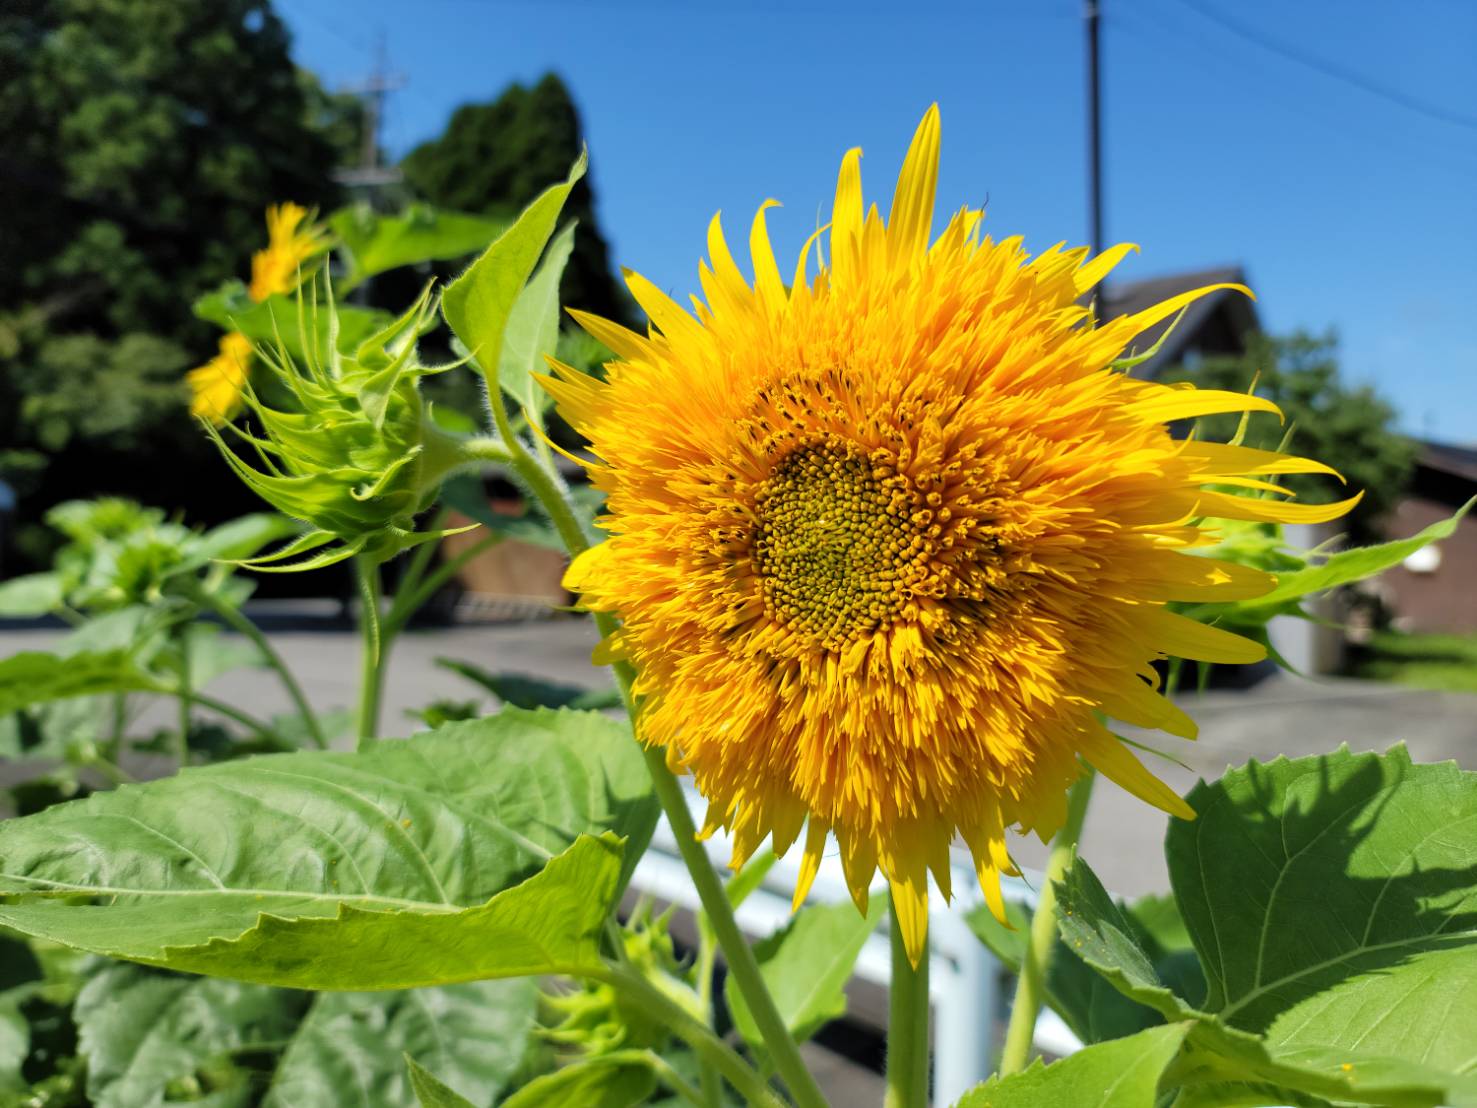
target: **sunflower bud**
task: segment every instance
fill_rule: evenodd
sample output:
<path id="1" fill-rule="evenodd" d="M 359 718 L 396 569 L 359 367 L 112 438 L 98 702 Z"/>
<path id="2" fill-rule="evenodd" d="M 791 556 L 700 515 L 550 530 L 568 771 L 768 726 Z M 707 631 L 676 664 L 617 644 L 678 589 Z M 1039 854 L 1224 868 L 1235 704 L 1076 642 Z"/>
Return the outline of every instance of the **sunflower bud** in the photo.
<path id="1" fill-rule="evenodd" d="M 670 1040 L 671 1028 L 647 1014 L 646 1010 L 630 1003 L 620 990 L 605 982 L 585 982 L 572 991 L 549 991 L 541 996 L 545 1024 L 541 1033 L 549 1042 L 583 1056 L 595 1056 L 623 1049 L 660 1049 Z M 668 928 L 675 908 L 653 918 L 644 903 L 620 931 L 625 964 L 681 1007 L 701 1019 L 702 1009 L 690 980 L 690 969 L 678 961 Z"/>
<path id="2" fill-rule="evenodd" d="M 429 285 L 411 309 L 348 355 L 337 350 L 337 317 L 329 293 L 329 341 L 321 352 L 305 340 L 302 366 L 279 344 L 276 350 L 257 350 L 280 394 L 292 402 L 284 407 L 269 406 L 254 387 L 244 393 L 250 416 L 247 429 L 228 427 L 248 444 L 263 466 L 258 469 L 224 441 L 221 431 L 207 421 L 203 424 L 236 474 L 261 497 L 283 513 L 307 523 L 312 529 L 286 547 L 241 564 L 263 571 L 295 571 L 321 567 L 360 554 L 381 562 L 410 546 L 441 537 L 449 532 L 414 532 L 414 517 L 431 505 L 442 481 L 455 469 L 471 461 L 460 440 L 437 429 L 418 388 L 421 377 L 453 367 L 428 367 L 419 362 L 415 340 L 434 323 L 434 304 Z M 318 552 L 304 561 L 278 564 L 310 550 Z M 299 298 L 299 316 L 320 310 L 317 304 L 305 307 Z"/>

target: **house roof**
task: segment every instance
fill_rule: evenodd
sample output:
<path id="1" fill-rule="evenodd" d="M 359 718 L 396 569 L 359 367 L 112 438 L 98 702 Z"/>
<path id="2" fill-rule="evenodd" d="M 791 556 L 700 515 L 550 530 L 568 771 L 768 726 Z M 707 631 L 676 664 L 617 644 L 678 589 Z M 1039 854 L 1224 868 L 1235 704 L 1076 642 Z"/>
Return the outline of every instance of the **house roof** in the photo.
<path id="1" fill-rule="evenodd" d="M 1238 338 L 1259 328 L 1259 322 L 1252 300 L 1232 290 L 1222 289 L 1201 298 L 1191 304 L 1155 356 L 1136 368 L 1135 376 L 1152 379 L 1163 368 L 1181 362 L 1186 351 L 1202 345 L 1197 341 L 1200 333 L 1215 316 L 1226 312 L 1232 332 Z M 1202 270 L 1161 276 L 1138 281 L 1105 285 L 1100 292 L 1098 316 L 1104 320 L 1138 312 L 1182 293 L 1209 285 L 1228 283 L 1246 284 L 1245 273 L 1239 266 L 1224 266 Z M 1134 348 L 1141 352 L 1149 349 L 1168 332 L 1176 317 L 1172 316 L 1135 339 Z"/>
<path id="2" fill-rule="evenodd" d="M 1477 447 L 1461 446 L 1424 440 L 1416 440 L 1419 451 L 1416 463 L 1421 467 L 1457 477 L 1466 481 L 1477 483 Z"/>

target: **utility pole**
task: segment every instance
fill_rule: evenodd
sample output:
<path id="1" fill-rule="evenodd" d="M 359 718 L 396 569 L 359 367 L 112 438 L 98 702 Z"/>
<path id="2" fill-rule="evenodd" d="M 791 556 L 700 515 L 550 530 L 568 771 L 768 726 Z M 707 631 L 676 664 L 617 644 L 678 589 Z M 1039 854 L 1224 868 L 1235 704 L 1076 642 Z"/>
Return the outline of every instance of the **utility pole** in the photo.
<path id="1" fill-rule="evenodd" d="M 1100 0 L 1085 0 L 1085 13 L 1087 37 L 1088 71 L 1089 187 L 1089 207 L 1090 245 L 1094 256 L 1101 251 L 1104 244 L 1102 202 L 1100 57 Z"/>
<path id="2" fill-rule="evenodd" d="M 364 104 L 364 123 L 359 166 L 340 169 L 335 175 L 338 181 L 352 188 L 361 188 L 371 195 L 377 190 L 400 182 L 402 176 L 397 168 L 380 166 L 380 155 L 385 103 L 388 93 L 405 87 L 406 77 L 388 71 L 385 33 L 382 29 L 378 36 L 373 70 L 366 80 L 344 87 L 341 91 L 358 96 Z"/>

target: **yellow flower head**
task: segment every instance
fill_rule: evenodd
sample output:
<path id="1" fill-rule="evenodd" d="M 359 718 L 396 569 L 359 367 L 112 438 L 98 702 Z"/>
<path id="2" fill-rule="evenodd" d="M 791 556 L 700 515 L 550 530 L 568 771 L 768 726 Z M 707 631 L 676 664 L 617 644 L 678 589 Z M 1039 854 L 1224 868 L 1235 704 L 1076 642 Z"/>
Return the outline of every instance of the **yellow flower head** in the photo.
<path id="1" fill-rule="evenodd" d="M 190 371 L 185 375 L 192 395 L 190 414 L 219 426 L 232 419 L 241 406 L 252 352 L 251 341 L 240 333 L 230 332 L 220 338 L 217 355 L 204 365 Z"/>
<path id="2" fill-rule="evenodd" d="M 927 930 L 927 871 L 949 897 L 948 845 L 958 834 L 972 851 L 985 897 L 1001 915 L 999 872 L 1013 870 L 1004 834 L 1012 826 L 1048 837 L 1059 827 L 1080 757 L 1144 800 L 1187 819 L 1192 811 L 1103 726 L 1098 713 L 1192 738 L 1195 724 L 1158 692 L 1152 661 L 1170 655 L 1213 662 L 1256 662 L 1263 647 L 1170 612 L 1168 600 L 1236 600 L 1269 590 L 1266 573 L 1185 553 L 1213 538 L 1194 523 L 1200 517 L 1308 522 L 1335 518 L 1352 505 L 1289 506 L 1265 475 L 1331 471 L 1315 462 L 1241 447 L 1173 439 L 1166 423 L 1212 413 L 1277 409 L 1254 396 L 1134 381 L 1112 365 L 1133 338 L 1213 289 L 1207 287 L 1096 326 L 1082 298 L 1132 248 L 1049 250 L 1031 259 L 1018 240 L 981 236 L 982 211 L 960 210 L 931 242 L 940 131 L 936 106 L 925 115 L 906 158 L 887 220 L 863 205 L 858 149 L 843 158 L 829 233 L 829 259 L 807 280 L 808 243 L 788 288 L 771 251 L 761 206 L 749 235 L 755 281 L 745 281 L 714 218 L 693 315 L 634 273 L 627 281 L 655 326 L 645 337 L 590 316 L 580 322 L 619 355 L 603 382 L 558 365 L 547 386 L 598 457 L 591 478 L 608 496 L 607 541 L 578 558 L 566 579 L 591 609 L 619 612 L 624 625 L 603 650 L 637 663 L 641 739 L 665 747 L 673 767 L 691 772 L 710 805 L 705 831 L 731 829 L 737 866 L 768 836 L 781 854 L 806 830 L 798 905 L 832 833 L 859 908 L 878 867 L 891 883 L 908 949 L 916 962 Z M 1266 499 L 1230 495 L 1225 487 L 1264 491 Z"/>
<path id="3" fill-rule="evenodd" d="M 304 229 L 299 228 L 310 212 L 299 205 L 290 202 L 268 208 L 266 213 L 269 241 L 267 248 L 256 253 L 252 261 L 252 278 L 248 292 L 254 301 L 260 302 L 275 294 L 284 294 L 292 291 L 298 286 L 301 267 L 327 247 L 327 241 L 321 230 L 311 225 Z"/>

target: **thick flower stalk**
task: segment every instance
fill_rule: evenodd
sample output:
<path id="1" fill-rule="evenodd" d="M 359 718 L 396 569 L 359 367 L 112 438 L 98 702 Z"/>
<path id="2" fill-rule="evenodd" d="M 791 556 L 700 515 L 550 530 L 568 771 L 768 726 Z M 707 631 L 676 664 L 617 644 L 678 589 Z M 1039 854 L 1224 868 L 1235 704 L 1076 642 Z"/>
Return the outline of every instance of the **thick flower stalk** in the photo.
<path id="1" fill-rule="evenodd" d="M 1098 256 L 1057 246 L 1031 258 L 1019 240 L 982 236 L 983 211 L 961 209 L 932 237 L 940 126 L 936 107 L 924 117 L 905 160 L 887 220 L 863 203 L 858 149 L 843 158 L 831 223 L 808 242 L 787 285 L 775 261 L 761 206 L 750 232 L 753 284 L 740 273 L 715 216 L 700 277 L 706 298 L 689 313 L 638 274 L 627 280 L 655 327 L 644 336 L 591 316 L 579 320 L 618 355 L 603 381 L 559 365 L 545 385 L 597 455 L 591 478 L 608 496 L 607 541 L 579 557 L 566 578 L 589 608 L 618 613 L 624 624 L 602 649 L 636 663 L 640 737 L 693 777 L 710 804 L 705 830 L 731 829 L 737 867 L 768 837 L 781 855 L 805 832 L 797 904 L 805 897 L 832 834 L 859 907 L 878 868 L 889 878 L 908 954 L 916 964 L 925 943 L 929 873 L 950 896 L 949 843 L 958 835 L 970 847 L 986 899 L 1001 914 L 999 873 L 1013 870 L 1004 835 L 1012 826 L 1048 838 L 1064 821 L 1067 791 L 1085 761 L 1141 798 L 1185 819 L 1193 813 L 1104 726 L 1099 713 L 1191 739 L 1196 725 L 1159 692 L 1153 662 L 1165 657 L 1253 663 L 1263 647 L 1169 611 L 1168 601 L 1250 598 L 1272 587 L 1270 574 L 1186 553 L 1215 540 L 1211 518 L 1310 522 L 1336 518 L 1352 504 L 1290 505 L 1270 475 L 1330 471 L 1312 460 L 1173 437 L 1167 424 L 1223 411 L 1277 411 L 1258 397 L 1135 381 L 1116 364 L 1135 337 L 1220 285 L 1187 293 L 1133 315 L 1096 322 L 1086 297 L 1133 246 L 1117 246 Z"/>
<path id="2" fill-rule="evenodd" d="M 463 440 L 440 431 L 431 420 L 418 386 L 422 376 L 449 368 L 422 365 L 416 352 L 416 338 L 435 322 L 434 304 L 429 285 L 413 307 L 380 333 L 364 341 L 352 356 L 341 353 L 332 340 L 327 361 L 321 361 L 306 341 L 304 365 L 297 364 L 284 347 L 257 352 L 294 406 L 286 410 L 268 406 L 250 386 L 243 395 L 261 434 L 230 426 L 262 464 L 259 469 L 224 441 L 221 431 L 208 421 L 202 421 L 229 464 L 246 485 L 281 512 L 309 524 L 310 530 L 284 548 L 242 564 L 263 571 L 287 572 L 317 568 L 361 554 L 378 563 L 411 546 L 444 536 L 448 531 L 414 532 L 414 517 L 431 505 L 443 479 L 458 467 L 473 463 Z M 303 562 L 289 559 L 317 550 Z M 299 312 L 321 310 L 299 303 Z M 329 335 L 337 335 L 336 322 L 330 322 Z M 331 299 L 322 310 L 335 311 Z"/>
<path id="3" fill-rule="evenodd" d="M 328 238 L 322 229 L 312 224 L 302 225 L 311 218 L 308 210 L 291 202 L 267 208 L 268 246 L 253 255 L 249 297 L 258 304 L 274 295 L 291 293 L 298 287 L 308 263 L 328 249 Z M 253 350 L 250 340 L 236 331 L 222 336 L 216 357 L 186 374 L 191 393 L 191 414 L 220 426 L 240 412 L 247 385 Z"/>

